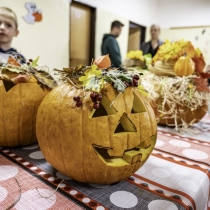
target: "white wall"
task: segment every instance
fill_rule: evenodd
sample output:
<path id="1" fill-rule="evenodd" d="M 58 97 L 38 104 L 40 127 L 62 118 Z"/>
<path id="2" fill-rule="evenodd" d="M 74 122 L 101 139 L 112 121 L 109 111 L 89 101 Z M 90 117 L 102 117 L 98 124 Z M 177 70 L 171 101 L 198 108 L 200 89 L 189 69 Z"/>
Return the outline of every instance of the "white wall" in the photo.
<path id="1" fill-rule="evenodd" d="M 119 15 L 128 19 L 131 21 L 138 23 L 142 25 L 149 26 L 154 23 L 158 24 L 163 28 L 173 27 L 190 26 L 210 25 L 210 0 L 76 0 L 94 7 L 101 8 L 111 13 Z"/>
<path id="2" fill-rule="evenodd" d="M 157 16 L 157 20 L 162 28 L 176 27 L 191 26 L 203 26 L 210 25 L 210 0 L 158 0 Z"/>
<path id="3" fill-rule="evenodd" d="M 103 33 L 108 33 L 110 29 L 110 22 L 112 18 L 119 19 L 127 25 L 128 20 L 135 22 L 142 25 L 149 26 L 154 23 L 160 24 L 162 31 L 162 37 L 169 36 L 166 32 L 164 36 L 164 30 L 167 31 L 170 27 L 210 25 L 210 0 L 78 0 L 78 1 L 92 6 L 97 8 L 96 37 L 96 46 L 95 53 L 97 57 L 100 53 L 100 48 L 102 36 Z M 19 22 L 20 35 L 14 39 L 13 46 L 23 53 L 28 58 L 34 58 L 40 54 L 40 65 L 47 65 L 51 68 L 60 68 L 68 66 L 69 56 L 69 6 L 70 0 L 33 0 L 37 5 L 37 7 L 43 11 L 43 21 L 30 25 L 23 21 L 22 16 L 26 15 L 27 11 L 24 5 L 27 0 L 0 0 L 0 6 L 6 6 L 14 9 L 18 16 Z M 120 45 L 122 57 L 124 58 L 126 54 L 128 41 L 125 33 L 127 33 L 127 26 L 125 26 L 122 34 L 118 41 Z M 168 37 L 169 39 L 173 39 L 173 37 Z"/>
<path id="4" fill-rule="evenodd" d="M 95 57 L 97 57 L 101 55 L 101 47 L 103 35 L 110 32 L 110 28 L 111 24 L 114 20 L 118 20 L 124 24 L 121 35 L 117 39 L 119 46 L 121 54 L 122 60 L 123 61 L 126 56 L 127 52 L 128 44 L 129 24 L 129 20 L 118 15 L 110 13 L 102 9 L 98 8 L 96 12 L 96 27 L 95 46 Z"/>
<path id="5" fill-rule="evenodd" d="M 25 5 L 26 0 L 0 0 L 0 6 L 4 6 L 13 9 L 16 14 L 18 18 L 20 34 L 13 40 L 12 46 L 22 53 L 26 58 L 30 58 L 35 59 L 39 54 L 40 58 L 39 65 L 46 65 L 51 68 L 59 68 L 68 67 L 69 57 L 69 0 L 33 0 L 32 2 L 36 3 L 37 9 L 41 10 L 43 14 L 43 20 L 32 25 L 25 22 L 22 17 L 26 15 L 27 11 Z"/>
<path id="6" fill-rule="evenodd" d="M 114 14 L 118 15 L 136 23 L 146 26 L 149 26 L 155 22 L 156 20 L 158 10 L 157 9 L 157 1 L 159 0 L 76 0 L 79 2 L 95 7 L 100 8 Z"/>

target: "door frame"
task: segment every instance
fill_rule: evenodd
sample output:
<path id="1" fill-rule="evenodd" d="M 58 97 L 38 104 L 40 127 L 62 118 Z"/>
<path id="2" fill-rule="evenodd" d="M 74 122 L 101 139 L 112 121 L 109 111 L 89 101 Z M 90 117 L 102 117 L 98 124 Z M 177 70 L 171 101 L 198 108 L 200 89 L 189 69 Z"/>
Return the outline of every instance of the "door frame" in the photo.
<path id="1" fill-rule="evenodd" d="M 87 4 L 82 3 L 75 0 L 71 0 L 73 1 L 70 1 L 70 7 L 73 2 L 76 5 L 80 5 L 90 8 L 91 13 L 90 24 L 90 41 L 89 58 L 89 63 L 91 63 L 94 58 L 95 54 L 95 40 L 96 24 L 96 8 L 91 6 Z M 71 27 L 70 25 L 70 29 L 71 31 Z M 70 38 L 71 40 L 71 37 Z M 69 50 L 70 52 L 70 49 Z"/>
<path id="2" fill-rule="evenodd" d="M 145 41 L 146 33 L 146 27 L 142 25 L 136 23 L 132 21 L 129 21 L 129 27 L 131 23 L 133 25 L 134 25 L 138 28 L 139 28 L 141 33 L 140 35 L 140 46 L 144 41 Z M 139 45 L 139 50 L 140 48 L 140 47 Z M 130 30 L 130 27 L 129 28 Z"/>

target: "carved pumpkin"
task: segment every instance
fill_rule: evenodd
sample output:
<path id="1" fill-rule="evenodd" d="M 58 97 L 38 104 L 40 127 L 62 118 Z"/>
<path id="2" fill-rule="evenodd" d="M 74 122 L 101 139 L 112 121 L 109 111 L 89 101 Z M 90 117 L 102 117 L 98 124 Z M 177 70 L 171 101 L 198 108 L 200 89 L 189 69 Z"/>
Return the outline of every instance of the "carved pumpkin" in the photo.
<path id="1" fill-rule="evenodd" d="M 94 60 L 94 64 L 98 66 L 98 68 L 104 69 L 110 67 L 111 66 L 111 62 L 109 56 L 110 55 L 103 55 L 105 56 L 100 56 Z"/>
<path id="2" fill-rule="evenodd" d="M 125 180 L 142 166 L 149 156 L 153 149 L 156 141 L 156 122 L 154 113 L 148 101 L 137 89 L 129 87 L 125 89 L 125 92 L 120 94 L 109 83 L 101 90 L 102 98 L 100 108 L 93 110 L 93 104 L 90 98 L 90 92 L 84 91 L 76 88 L 67 83 L 64 83 L 53 90 L 47 95 L 41 104 L 37 116 L 37 125 L 36 123 L 38 141 L 42 152 L 47 161 L 60 172 L 78 181 L 99 184 L 108 184 Z M 75 95 L 82 97 L 85 92 L 85 96 L 82 100 L 82 106 L 78 107 L 74 104 L 73 99 Z"/>
<path id="3" fill-rule="evenodd" d="M 27 83 L 21 83 L 14 85 L 13 83 L 1 80 L 0 81 L 0 99 L 1 103 L 0 108 L 0 146 L 22 146 L 27 145 L 33 143 L 37 141 L 36 136 L 35 127 L 37 110 L 41 102 L 45 96 L 49 92 L 48 90 L 44 90 L 37 84 L 36 80 L 32 81 L 32 80 Z"/>
<path id="4" fill-rule="evenodd" d="M 176 62 L 174 67 L 174 71 L 176 75 L 181 77 L 183 76 L 187 76 L 193 74 L 195 70 L 195 64 L 191 58 L 189 56 L 185 55 L 183 56 L 181 56 Z"/>
<path id="5" fill-rule="evenodd" d="M 33 13 L 34 18 L 35 16 L 35 21 L 38 22 L 42 20 L 42 14 L 37 12 L 35 13 Z"/>

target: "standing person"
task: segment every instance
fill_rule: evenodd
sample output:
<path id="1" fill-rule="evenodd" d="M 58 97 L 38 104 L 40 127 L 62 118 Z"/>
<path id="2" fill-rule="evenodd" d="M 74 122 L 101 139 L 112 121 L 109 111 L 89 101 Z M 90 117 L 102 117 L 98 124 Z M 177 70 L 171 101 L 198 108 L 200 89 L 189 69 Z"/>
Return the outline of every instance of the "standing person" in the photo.
<path id="1" fill-rule="evenodd" d="M 141 49 L 143 52 L 143 54 L 148 54 L 148 53 L 152 55 L 153 58 L 155 54 L 156 54 L 159 47 L 159 46 L 163 44 L 163 43 L 160 39 L 159 41 L 160 27 L 157 25 L 153 24 L 150 28 L 150 30 L 151 40 L 148 42 L 142 44 Z"/>
<path id="2" fill-rule="evenodd" d="M 17 52 L 17 50 L 11 47 L 12 41 L 14 37 L 18 36 L 19 33 L 18 28 L 17 16 L 16 15 L 12 10 L 6 7 L 0 7 L 0 58 L 6 59 L 7 61 L 8 56 L 11 55 L 19 56 L 21 58 L 21 62 L 25 63 L 25 59 L 24 56 L 23 56 Z"/>
<path id="3" fill-rule="evenodd" d="M 105 34 L 103 38 L 101 49 L 102 53 L 102 55 L 110 54 L 109 55 L 111 62 L 111 63 L 114 67 L 119 68 L 121 65 L 122 64 L 120 50 L 118 43 L 116 40 L 117 37 L 121 34 L 122 28 L 125 25 L 118 21 L 113 21 L 111 25 L 111 30 L 109 34 Z"/>

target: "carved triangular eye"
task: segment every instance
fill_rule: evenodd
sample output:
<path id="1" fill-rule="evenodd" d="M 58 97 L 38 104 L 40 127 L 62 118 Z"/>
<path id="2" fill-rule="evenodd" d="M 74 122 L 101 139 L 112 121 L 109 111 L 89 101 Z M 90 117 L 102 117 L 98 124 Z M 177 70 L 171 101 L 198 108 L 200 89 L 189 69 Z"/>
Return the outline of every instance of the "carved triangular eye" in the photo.
<path id="1" fill-rule="evenodd" d="M 120 119 L 118 126 L 117 126 L 115 131 L 114 133 L 129 132 L 136 132 L 137 130 L 135 126 L 125 113 L 124 113 Z"/>
<path id="2" fill-rule="evenodd" d="M 121 123 L 122 122 L 120 122 L 117 127 L 114 133 L 117 133 L 126 132 Z"/>
<path id="3" fill-rule="evenodd" d="M 107 116 L 108 114 L 106 110 L 102 104 L 99 105 L 101 106 L 97 109 L 95 111 L 92 117 L 93 118 L 98 117 Z"/>
<path id="4" fill-rule="evenodd" d="M 115 114 L 118 112 L 112 107 L 110 107 L 111 101 L 109 100 L 105 94 L 104 94 L 99 108 L 95 110 L 92 111 L 94 111 L 93 113 L 92 118 L 106 116 Z"/>
<path id="5" fill-rule="evenodd" d="M 138 98 L 134 92 L 134 97 L 133 106 L 131 112 L 132 113 L 139 113 L 146 112 L 145 106 L 144 105 L 139 97 Z"/>
<path id="6" fill-rule="evenodd" d="M 4 87 L 6 91 L 7 92 L 15 86 L 16 85 L 12 82 L 3 80 L 2 79 Z"/>

